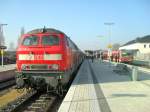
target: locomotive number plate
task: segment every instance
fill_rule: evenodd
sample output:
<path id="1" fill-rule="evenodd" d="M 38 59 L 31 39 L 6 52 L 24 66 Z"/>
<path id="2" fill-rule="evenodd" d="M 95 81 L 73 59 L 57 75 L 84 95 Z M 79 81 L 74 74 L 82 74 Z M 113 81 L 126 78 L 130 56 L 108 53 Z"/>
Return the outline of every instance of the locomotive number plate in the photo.
<path id="1" fill-rule="evenodd" d="M 34 60 L 43 60 L 44 59 L 43 55 L 37 54 L 35 55 L 34 56 Z"/>

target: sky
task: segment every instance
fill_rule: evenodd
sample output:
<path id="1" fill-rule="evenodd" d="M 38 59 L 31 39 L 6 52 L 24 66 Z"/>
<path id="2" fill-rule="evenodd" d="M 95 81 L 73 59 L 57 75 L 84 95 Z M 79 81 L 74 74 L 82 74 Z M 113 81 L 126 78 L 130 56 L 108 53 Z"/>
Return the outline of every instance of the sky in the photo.
<path id="1" fill-rule="evenodd" d="M 4 23 L 9 24 L 4 27 L 5 44 L 8 46 L 10 42 L 14 42 L 16 46 L 18 37 L 19 37 L 21 28 L 24 27 L 26 32 L 30 31 L 30 30 L 38 28 L 43 28 L 44 26 L 57 29 L 62 31 L 68 35 L 76 44 L 80 49 L 84 50 L 89 49 L 89 50 L 106 49 L 109 42 L 112 44 L 116 43 L 123 44 L 138 37 L 141 37 L 150 34 L 150 0 L 0 0 L 0 23 Z M 104 24 L 110 22 L 115 23 L 111 27 L 111 34 L 109 37 L 109 26 Z"/>

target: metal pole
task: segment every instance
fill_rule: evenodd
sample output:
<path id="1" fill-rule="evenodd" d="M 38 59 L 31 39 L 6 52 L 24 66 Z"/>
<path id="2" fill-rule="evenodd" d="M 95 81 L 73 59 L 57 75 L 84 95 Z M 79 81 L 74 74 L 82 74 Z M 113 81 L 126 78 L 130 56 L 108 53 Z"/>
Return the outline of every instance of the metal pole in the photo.
<path id="1" fill-rule="evenodd" d="M 106 24 L 109 28 L 108 34 L 109 40 L 109 44 L 111 44 L 111 26 L 115 24 L 112 22 L 106 22 L 108 23 L 104 23 L 105 26 Z"/>
<path id="2" fill-rule="evenodd" d="M 0 42 L 1 40 L 0 45 L 3 46 L 4 45 L 4 41 L 3 30 L 3 26 L 6 26 L 8 24 L 0 24 L 0 28 L 1 32 L 0 30 L 1 35 L 0 36 L 2 36 L 0 39 L 1 39 Z"/>
<path id="3" fill-rule="evenodd" d="M 111 62 L 111 26 L 115 24 L 111 22 L 108 22 L 103 24 L 108 26 L 108 31 L 109 29 L 108 34 L 108 40 L 109 38 L 108 42 L 109 40 L 108 45 L 108 50 L 109 58 L 109 62 Z"/>
<path id="4" fill-rule="evenodd" d="M 3 68 L 4 64 L 3 66 L 3 49 L 1 49 L 1 58 L 2 56 L 1 60 L 2 64 L 1 62 Z"/>
<path id="5" fill-rule="evenodd" d="M 1 64 L 3 68 L 4 62 L 3 64 L 4 61 L 3 59 L 4 55 L 3 57 L 4 52 L 3 54 L 4 50 L 5 49 L 1 49 Z M 2 33 L 1 35 L 2 37 L 2 41 L 4 37 L 3 37 L 3 26 L 6 26 L 8 24 L 0 24 L 0 28 L 2 31 L 2 32 L 0 32 L 1 33 Z M 4 43 L 3 41 L 2 43 L 0 43 L 1 44 L 5 44 Z M 2 46 L 3 46 L 4 45 L 2 45 Z"/>

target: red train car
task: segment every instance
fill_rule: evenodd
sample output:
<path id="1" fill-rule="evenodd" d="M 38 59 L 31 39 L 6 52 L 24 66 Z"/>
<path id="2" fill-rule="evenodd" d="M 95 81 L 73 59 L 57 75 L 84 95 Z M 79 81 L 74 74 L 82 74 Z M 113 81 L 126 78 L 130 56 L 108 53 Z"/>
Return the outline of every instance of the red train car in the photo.
<path id="1" fill-rule="evenodd" d="M 109 59 L 108 55 L 108 51 L 104 50 L 106 51 L 102 51 L 101 56 L 102 54 L 101 58 L 104 60 L 108 60 Z"/>
<path id="2" fill-rule="evenodd" d="M 131 63 L 133 60 L 133 55 L 132 51 L 128 50 L 120 50 L 120 56 L 119 61 L 125 63 Z"/>
<path id="3" fill-rule="evenodd" d="M 108 51 L 104 51 L 102 54 L 103 58 L 104 59 L 108 60 L 111 59 L 111 61 L 119 62 L 128 63 L 132 62 L 133 58 L 133 56 L 132 52 L 125 50 L 112 50 L 114 51 L 110 51 L 110 58 L 108 54 L 109 52 Z"/>
<path id="4" fill-rule="evenodd" d="M 46 86 L 48 91 L 52 89 L 56 90 L 60 92 L 61 92 L 63 87 L 67 84 L 72 76 L 72 73 L 76 70 L 83 60 L 84 56 L 80 49 L 78 48 L 66 34 L 58 30 L 49 28 L 45 28 L 43 29 L 36 29 L 29 32 L 21 37 L 21 41 L 19 46 L 17 50 L 17 76 L 16 82 L 19 88 L 24 87 L 29 87 L 38 89 Z"/>
<path id="5" fill-rule="evenodd" d="M 121 56 L 120 58 L 121 54 L 119 53 L 122 53 L 118 50 L 115 50 L 111 51 L 111 53 L 112 61 L 119 62 L 121 61 Z"/>

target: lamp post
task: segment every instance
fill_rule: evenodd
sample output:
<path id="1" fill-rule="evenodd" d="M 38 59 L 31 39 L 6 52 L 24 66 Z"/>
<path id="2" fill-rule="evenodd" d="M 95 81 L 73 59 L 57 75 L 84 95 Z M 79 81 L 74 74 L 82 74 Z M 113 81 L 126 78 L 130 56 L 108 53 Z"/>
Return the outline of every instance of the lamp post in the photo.
<path id="1" fill-rule="evenodd" d="M 109 57 L 109 61 L 111 61 L 111 47 L 112 49 L 111 40 L 111 26 L 115 24 L 112 22 L 107 22 L 103 24 L 108 26 L 108 36 L 109 40 L 108 45 L 109 53 L 108 51 Z"/>
<path id="2" fill-rule="evenodd" d="M 100 58 L 99 56 L 101 62 L 102 58 L 102 51 L 100 49 L 99 53 L 100 55 L 99 54 Z M 101 35 L 97 35 L 98 38 L 104 38 L 106 36 Z"/>
<path id="3" fill-rule="evenodd" d="M 0 37 L 1 35 L 0 40 L 0 45 L 3 46 L 4 45 L 4 41 L 3 30 L 3 26 L 6 26 L 8 24 L 0 24 Z"/>
<path id="4" fill-rule="evenodd" d="M 4 49 L 6 49 L 6 46 L 4 46 L 4 42 L 3 38 L 4 40 L 3 33 L 3 26 L 6 26 L 8 24 L 0 24 L 0 34 L 1 32 L 0 36 L 2 36 L 0 41 L 1 41 L 0 45 L 1 55 L 1 64 L 3 67 L 4 63 L 3 65 L 4 60 L 3 57 L 4 53 Z"/>

